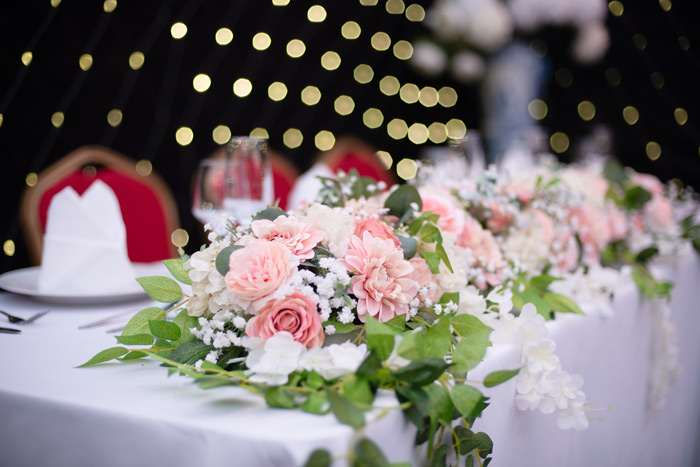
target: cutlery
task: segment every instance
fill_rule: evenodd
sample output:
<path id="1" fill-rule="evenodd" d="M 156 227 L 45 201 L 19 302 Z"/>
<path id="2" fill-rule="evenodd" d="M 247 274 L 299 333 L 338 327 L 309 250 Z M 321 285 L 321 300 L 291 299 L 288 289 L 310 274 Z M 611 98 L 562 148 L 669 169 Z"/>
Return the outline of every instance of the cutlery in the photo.
<path id="1" fill-rule="evenodd" d="M 35 314 L 29 318 L 26 319 L 12 315 L 4 311 L 0 310 L 0 314 L 5 315 L 8 319 L 10 323 L 22 325 L 29 324 L 35 321 L 49 312 L 51 310 L 46 310 Z"/>
<path id="2" fill-rule="evenodd" d="M 15 334 L 21 333 L 21 330 L 17 329 L 10 328 L 0 327 L 0 333 Z"/>
<path id="3" fill-rule="evenodd" d="M 82 325 L 77 328 L 80 329 L 90 329 L 104 325 L 110 322 L 127 315 L 135 313 L 133 309 L 128 309 L 98 320 L 88 323 Z M 174 303 L 169 303 L 160 305 L 159 308 L 166 310 L 172 307 L 176 302 L 172 302 Z"/>

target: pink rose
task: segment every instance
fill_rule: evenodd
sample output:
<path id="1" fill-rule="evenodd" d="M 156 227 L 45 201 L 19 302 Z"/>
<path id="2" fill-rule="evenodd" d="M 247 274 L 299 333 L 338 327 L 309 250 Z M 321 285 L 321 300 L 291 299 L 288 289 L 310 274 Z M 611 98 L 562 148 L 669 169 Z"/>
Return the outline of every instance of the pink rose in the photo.
<path id="1" fill-rule="evenodd" d="M 616 207 L 609 204 L 606 208 L 607 221 L 610 233 L 610 241 L 615 241 L 624 239 L 627 234 L 628 228 L 626 216 L 623 211 Z"/>
<path id="2" fill-rule="evenodd" d="M 499 232 L 503 230 L 510 225 L 513 219 L 512 215 L 504 212 L 503 208 L 497 203 L 493 203 L 488 206 L 491 212 L 490 217 L 486 221 L 486 225 L 489 230 L 493 232 Z"/>
<path id="3" fill-rule="evenodd" d="M 430 211 L 440 216 L 437 224 L 441 230 L 449 232 L 458 233 L 461 231 L 464 221 L 464 211 L 458 207 L 458 201 L 446 191 L 437 188 L 427 189 L 422 187 L 419 191 L 423 205 L 422 212 Z"/>
<path id="4" fill-rule="evenodd" d="M 291 261 L 292 255 L 288 248 L 282 244 L 259 239 L 254 239 L 246 246 L 233 252 L 230 256 L 229 263 L 230 269 L 225 278 L 226 286 L 237 300 L 240 306 L 246 307 L 253 302 L 264 298 L 276 291 L 285 281 L 295 269 L 295 263 Z"/>
<path id="5" fill-rule="evenodd" d="M 652 223 L 659 228 L 664 228 L 670 225 L 673 221 L 673 207 L 671 201 L 661 195 L 653 197 L 644 207 L 644 214 L 649 217 Z"/>
<path id="6" fill-rule="evenodd" d="M 279 216 L 274 221 L 266 220 L 256 220 L 251 223 L 251 228 L 253 232 L 258 238 L 281 243 L 285 245 L 293 254 L 303 260 L 314 258 L 314 253 L 313 248 L 326 238 L 325 232 L 318 230 L 314 230 L 311 224 L 298 221 L 295 217 Z"/>
<path id="7" fill-rule="evenodd" d="M 320 316 L 317 311 L 316 305 L 311 298 L 303 295 L 299 292 L 294 292 L 293 294 L 278 300 L 270 300 L 261 308 L 258 315 L 249 321 L 245 331 L 247 335 L 253 337 L 259 337 L 266 340 L 279 332 L 285 331 L 291 333 L 295 341 L 304 345 L 308 348 L 320 347 L 325 339 Z"/>
<path id="8" fill-rule="evenodd" d="M 415 257 L 409 260 L 409 262 L 413 267 L 412 279 L 417 282 L 419 288 L 427 287 L 432 284 L 433 287 L 426 298 L 430 299 L 431 301 L 435 301 L 439 299 L 441 295 L 441 292 L 437 283 L 434 279 L 434 277 L 425 259 L 421 257 Z"/>
<path id="9" fill-rule="evenodd" d="M 396 247 L 400 247 L 400 241 L 393 234 L 393 229 L 385 223 L 375 218 L 368 218 L 358 222 L 355 228 L 354 235 L 362 238 L 364 232 L 369 232 L 373 237 L 391 240 Z"/>
<path id="10" fill-rule="evenodd" d="M 476 262 L 476 266 L 480 267 L 486 270 L 484 277 L 487 283 L 477 284 L 482 289 L 489 285 L 495 286 L 501 284 L 503 279 L 500 269 L 506 266 L 502 253 L 491 231 L 484 229 L 473 217 L 466 215 L 465 220 L 464 227 L 457 240 L 458 245 L 464 248 L 468 248 Z"/>
<path id="11" fill-rule="evenodd" d="M 345 256 L 341 261 L 349 271 L 358 271 L 352 277 L 352 282 L 350 290 L 358 299 L 357 311 L 360 321 L 364 322 L 367 313 L 383 322 L 387 321 L 401 314 L 407 314 L 410 303 L 417 293 L 418 285 L 411 277 L 414 268 L 409 262 L 404 260 L 402 251 L 394 245 L 391 240 L 372 237 L 369 232 L 364 232 L 362 238 L 353 235 Z"/>

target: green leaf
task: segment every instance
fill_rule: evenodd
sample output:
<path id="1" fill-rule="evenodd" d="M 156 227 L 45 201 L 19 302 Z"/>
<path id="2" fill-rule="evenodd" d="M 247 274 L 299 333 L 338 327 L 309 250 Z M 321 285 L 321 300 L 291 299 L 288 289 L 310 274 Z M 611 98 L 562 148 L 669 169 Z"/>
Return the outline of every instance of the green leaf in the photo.
<path id="1" fill-rule="evenodd" d="M 696 252 L 700 253 L 700 237 L 699 237 L 692 239 L 692 245 Z"/>
<path id="2" fill-rule="evenodd" d="M 409 260 L 415 256 L 417 252 L 417 242 L 415 238 L 402 236 L 397 236 L 400 243 L 403 251 L 404 259 Z"/>
<path id="3" fill-rule="evenodd" d="M 349 378 L 343 388 L 343 393 L 345 397 L 356 403 L 368 405 L 371 405 L 374 399 L 374 394 L 373 394 L 369 383 L 367 379 L 361 376 L 356 376 L 354 375 Z"/>
<path id="4" fill-rule="evenodd" d="M 355 447 L 355 453 L 357 457 L 356 464 L 359 467 L 390 467 L 389 462 L 380 449 L 375 443 L 368 439 L 363 437 L 358 442 Z"/>
<path id="5" fill-rule="evenodd" d="M 181 332 L 180 328 L 177 324 L 170 322 L 162 320 L 153 320 L 149 322 L 149 328 L 151 332 L 154 336 L 173 341 L 177 341 L 181 337 Z"/>
<path id="6" fill-rule="evenodd" d="M 423 203 L 418 191 L 414 186 L 405 184 L 400 186 L 393 192 L 388 197 L 385 202 L 385 207 L 389 209 L 389 214 L 400 218 L 411 208 L 411 204 L 415 203 L 418 207 L 418 211 L 422 210 Z"/>
<path id="7" fill-rule="evenodd" d="M 324 392 L 311 393 L 306 400 L 301 406 L 301 410 L 310 413 L 321 415 L 326 413 L 329 411 L 330 407 L 327 397 Z"/>
<path id="8" fill-rule="evenodd" d="M 333 325 L 335 328 L 335 334 L 344 334 L 352 332 L 357 326 L 352 323 L 347 324 L 334 320 L 329 320 L 323 323 L 324 328 L 328 325 Z"/>
<path id="9" fill-rule="evenodd" d="M 450 318 L 450 323 L 455 332 L 463 339 L 468 339 L 477 340 L 481 342 L 487 342 L 489 336 L 493 329 L 487 326 L 480 320 L 476 317 L 468 314 L 460 314 Z"/>
<path id="10" fill-rule="evenodd" d="M 425 259 L 428 266 L 433 274 L 438 274 L 439 272 L 440 257 L 437 253 L 426 250 L 421 250 L 419 253 L 421 257 Z"/>
<path id="11" fill-rule="evenodd" d="M 501 384 L 509 380 L 519 374 L 520 369 L 513 370 L 501 370 L 492 372 L 484 378 L 484 386 L 490 388 Z"/>
<path id="12" fill-rule="evenodd" d="M 444 293 L 440 298 L 438 303 L 443 304 L 447 304 L 451 302 L 458 306 L 459 306 L 460 302 L 460 296 L 459 292 L 456 292 L 452 293 Z"/>
<path id="13" fill-rule="evenodd" d="M 451 273 L 454 273 L 450 262 L 446 252 L 441 242 L 439 242 L 436 246 L 435 250 L 440 259 L 442 260 L 448 269 Z"/>
<path id="14" fill-rule="evenodd" d="M 441 384 L 430 384 L 423 387 L 427 394 L 430 400 L 430 418 L 444 425 L 449 426 L 453 418 L 454 409 L 448 392 Z"/>
<path id="15" fill-rule="evenodd" d="M 357 405 L 345 397 L 342 396 L 335 391 L 327 388 L 326 393 L 332 411 L 340 423 L 345 424 L 357 429 L 361 428 L 365 425 L 364 413 Z"/>
<path id="16" fill-rule="evenodd" d="M 379 357 L 376 352 L 370 352 L 369 354 L 361 364 L 356 372 L 356 375 L 365 377 L 369 379 L 373 379 L 377 374 L 377 373 L 382 367 L 382 361 Z"/>
<path id="17" fill-rule="evenodd" d="M 485 458 L 492 453 L 493 448 L 493 444 L 488 435 L 482 432 L 474 433 L 472 431 L 460 426 L 459 426 L 454 429 L 459 439 L 460 451 L 462 454 L 466 454 L 478 448 L 480 458 Z"/>
<path id="18" fill-rule="evenodd" d="M 182 290 L 179 284 L 170 278 L 161 276 L 150 276 L 148 277 L 144 277 L 136 278 L 137 282 L 141 285 L 145 292 L 154 300 L 165 303 L 170 303 L 179 301 L 183 296 Z"/>
<path id="19" fill-rule="evenodd" d="M 126 361 L 138 359 L 146 357 L 147 355 L 146 353 L 138 351 L 132 351 L 120 358 L 119 359 L 119 360 L 124 361 Z"/>
<path id="20" fill-rule="evenodd" d="M 332 457 L 329 451 L 322 449 L 318 449 L 313 451 L 304 465 L 304 467 L 329 467 L 332 462 Z"/>
<path id="21" fill-rule="evenodd" d="M 418 233 L 419 239 L 424 242 L 429 243 L 433 243 L 438 241 L 441 237 L 439 228 L 433 223 L 426 222 L 422 226 Z"/>
<path id="22" fill-rule="evenodd" d="M 445 316 L 423 334 L 417 334 L 418 346 L 422 357 L 433 357 L 441 359 L 451 350 L 451 338 L 450 321 Z"/>
<path id="23" fill-rule="evenodd" d="M 458 384 L 451 390 L 451 399 L 456 409 L 466 418 L 474 418 L 478 417 L 483 409 L 485 398 L 481 392 L 472 386 L 462 384 Z"/>
<path id="24" fill-rule="evenodd" d="M 451 448 L 450 446 L 443 444 L 435 451 L 432 461 L 430 465 L 432 467 L 447 467 L 447 460 L 446 458 L 448 453 Z"/>
<path id="25" fill-rule="evenodd" d="M 430 415 L 430 399 L 426 391 L 422 388 L 409 386 L 397 386 L 395 389 L 397 397 L 400 403 L 411 402 L 410 406 L 403 409 L 404 414 L 408 420 L 416 426 L 420 430 L 425 427 L 425 419 Z"/>
<path id="26" fill-rule="evenodd" d="M 642 208 L 652 197 L 650 193 L 640 186 L 634 186 L 627 190 L 624 197 L 622 201 L 622 206 L 629 210 L 637 210 Z"/>
<path id="27" fill-rule="evenodd" d="M 169 359 L 175 362 L 187 365 L 192 365 L 199 360 L 204 358 L 213 348 L 213 346 L 204 344 L 202 341 L 197 340 L 193 340 L 178 347 L 170 354 Z"/>
<path id="28" fill-rule="evenodd" d="M 184 263 L 186 260 L 182 258 L 177 259 L 172 259 L 164 260 L 163 263 L 174 278 L 183 283 L 188 285 L 192 285 L 192 280 L 191 280 L 187 271 L 184 267 Z"/>
<path id="29" fill-rule="evenodd" d="M 113 347 L 102 351 L 98 353 L 89 360 L 81 365 L 76 368 L 84 367 L 104 362 L 115 359 L 129 352 L 129 350 L 123 347 Z"/>
<path id="30" fill-rule="evenodd" d="M 546 274 L 542 274 L 534 277 L 530 280 L 530 284 L 534 287 L 541 290 L 546 290 L 552 282 L 562 280 L 562 278 L 557 277 Z"/>
<path id="31" fill-rule="evenodd" d="M 629 178 L 624 168 L 617 160 L 611 159 L 606 164 L 603 171 L 604 176 L 609 180 L 620 185 L 624 184 Z"/>
<path id="32" fill-rule="evenodd" d="M 217 256 L 215 262 L 215 266 L 218 272 L 223 276 L 227 274 L 230 268 L 229 261 L 230 263 L 230 257 L 233 252 L 242 248 L 245 248 L 241 245 L 229 245 L 221 250 Z"/>
<path id="33" fill-rule="evenodd" d="M 150 334 L 149 321 L 156 320 L 165 320 L 165 311 L 157 307 L 150 307 L 136 313 L 129 321 L 122 332 L 120 336 L 127 336 L 143 334 Z"/>
<path id="34" fill-rule="evenodd" d="M 275 387 L 269 387 L 265 392 L 265 400 L 269 407 L 287 408 L 294 408 L 295 406 L 294 398 L 281 386 Z"/>
<path id="35" fill-rule="evenodd" d="M 117 336 L 116 339 L 118 343 L 125 345 L 147 345 L 149 346 L 153 344 L 154 336 L 150 334 L 144 334 L 140 334 L 123 336 Z"/>
<path id="36" fill-rule="evenodd" d="M 468 372 L 482 361 L 487 349 L 490 344 L 488 337 L 484 338 L 477 335 L 473 338 L 464 338 L 456 345 L 453 354 L 453 361 L 452 368 L 455 373 L 462 374 Z"/>
<path id="37" fill-rule="evenodd" d="M 564 295 L 551 292 L 546 292 L 543 297 L 553 311 L 560 313 L 585 314 L 577 304 L 570 298 Z"/>
<path id="38" fill-rule="evenodd" d="M 431 383 L 441 376 L 448 365 L 441 359 L 432 357 L 428 357 L 420 361 L 414 361 L 392 373 L 397 380 L 403 381 L 415 386 L 424 386 Z"/>
<path id="39" fill-rule="evenodd" d="M 395 340 L 395 335 L 390 327 L 380 322 L 371 316 L 366 315 L 365 327 L 367 335 L 367 345 L 369 350 L 376 352 L 379 358 L 383 361 L 387 359 L 390 356 L 394 346 Z"/>
<path id="40" fill-rule="evenodd" d="M 173 323 L 179 327 L 181 331 L 181 335 L 179 341 L 183 344 L 192 340 L 195 338 L 189 329 L 198 327 L 198 322 L 197 318 L 193 316 L 189 316 L 186 309 L 181 310 L 173 320 Z"/>
<path id="41" fill-rule="evenodd" d="M 268 220 L 273 221 L 281 216 L 285 216 L 288 214 L 284 210 L 275 207 L 271 207 L 263 210 L 259 212 L 253 217 L 253 221 L 258 220 Z"/>
<path id="42" fill-rule="evenodd" d="M 658 248 L 654 247 L 650 247 L 641 251 L 637 254 L 634 261 L 641 264 L 645 264 L 658 254 L 659 252 Z"/>
<path id="43" fill-rule="evenodd" d="M 406 316 L 404 313 L 403 315 L 399 315 L 384 323 L 383 324 L 390 328 L 395 334 L 400 334 L 406 330 Z"/>

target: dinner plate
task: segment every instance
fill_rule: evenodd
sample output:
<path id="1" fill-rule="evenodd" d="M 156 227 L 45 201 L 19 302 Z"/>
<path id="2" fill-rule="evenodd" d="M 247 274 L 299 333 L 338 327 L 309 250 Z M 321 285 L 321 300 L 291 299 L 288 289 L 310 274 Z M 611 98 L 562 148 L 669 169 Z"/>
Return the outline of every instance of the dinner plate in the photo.
<path id="1" fill-rule="evenodd" d="M 120 289 L 108 291 L 68 292 L 43 292 L 38 289 L 38 282 L 40 267 L 30 267 L 7 272 L 0 276 L 0 288 L 18 294 L 29 296 L 40 301 L 53 303 L 72 304 L 101 304 L 128 301 L 148 296 L 135 279 L 133 285 Z M 167 270 L 161 262 L 155 263 L 132 263 L 137 277 L 167 274 Z"/>

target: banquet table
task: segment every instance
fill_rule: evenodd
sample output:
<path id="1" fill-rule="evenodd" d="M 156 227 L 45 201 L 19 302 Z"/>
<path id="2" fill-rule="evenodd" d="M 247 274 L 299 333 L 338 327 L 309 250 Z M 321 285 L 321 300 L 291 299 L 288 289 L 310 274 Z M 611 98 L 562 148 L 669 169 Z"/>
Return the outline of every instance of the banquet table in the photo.
<path id="1" fill-rule="evenodd" d="M 77 326 L 130 308 L 135 312 L 151 303 L 147 298 L 106 305 L 77 305 L 44 303 L 25 296 L 1 293 L 0 309 L 25 317 L 50 307 L 51 313 L 23 328 L 20 335 L 0 334 L 0 466 L 124 466 L 128 465 L 269 466 L 303 465 L 312 450 L 326 448 L 336 457 L 335 465 L 347 465 L 346 454 L 357 434 L 349 427 L 339 424 L 332 415 L 318 416 L 296 411 L 267 408 L 261 398 L 233 386 L 202 390 L 185 377 L 171 376 L 156 361 L 142 360 L 75 368 L 99 351 L 117 344 L 106 326 L 80 331 Z M 484 391 L 491 403 L 472 429 L 489 433 L 494 443 L 493 466 L 700 466 L 700 368 L 699 309 L 700 259 L 693 253 L 663 271 L 674 283 L 671 319 L 677 330 L 681 376 L 669 388 L 663 410 L 648 408 L 648 379 L 655 357 L 650 351 L 657 337 L 655 317 L 630 280 L 616 291 L 612 317 L 593 311 L 584 316 L 560 316 L 548 325 L 564 370 L 584 375 L 584 389 L 593 407 L 614 406 L 601 413 L 606 420 L 592 422 L 587 431 L 559 431 L 555 416 L 515 408 L 515 380 Z M 397 409 L 370 413 L 364 435 L 377 442 L 391 461 L 422 465 L 422 455 L 413 449 L 414 430 Z M 491 347 L 484 362 L 468 375 L 475 381 L 495 370 L 519 367 L 519 353 L 508 346 Z M 397 403 L 391 395 L 381 395 L 378 404 L 393 408 Z"/>

